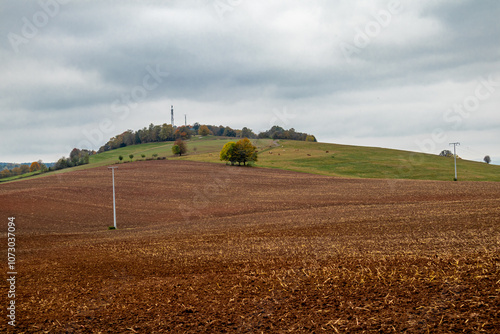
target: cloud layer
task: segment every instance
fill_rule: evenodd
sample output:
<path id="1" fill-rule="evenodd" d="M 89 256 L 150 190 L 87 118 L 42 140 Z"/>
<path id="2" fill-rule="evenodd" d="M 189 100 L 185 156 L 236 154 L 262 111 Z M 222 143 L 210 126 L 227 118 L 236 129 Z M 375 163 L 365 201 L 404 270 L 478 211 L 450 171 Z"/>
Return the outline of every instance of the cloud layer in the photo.
<path id="1" fill-rule="evenodd" d="M 496 108 L 500 103 L 500 47 L 498 43 L 500 3 L 493 1 L 372 1 L 270 1 L 226 0 L 86 2 L 43 0 L 39 2 L 13 1 L 1 3 L 0 79 L 1 161 L 55 160 L 78 145 L 96 149 L 116 133 L 170 121 L 170 105 L 175 105 L 177 125 L 183 123 L 185 113 L 189 123 L 223 124 L 239 128 L 247 126 L 258 132 L 276 124 L 315 134 L 320 141 L 396 148 L 437 154 L 455 141 L 462 142 L 462 157 L 480 160 L 488 153 L 495 163 L 500 163 L 500 117 Z"/>

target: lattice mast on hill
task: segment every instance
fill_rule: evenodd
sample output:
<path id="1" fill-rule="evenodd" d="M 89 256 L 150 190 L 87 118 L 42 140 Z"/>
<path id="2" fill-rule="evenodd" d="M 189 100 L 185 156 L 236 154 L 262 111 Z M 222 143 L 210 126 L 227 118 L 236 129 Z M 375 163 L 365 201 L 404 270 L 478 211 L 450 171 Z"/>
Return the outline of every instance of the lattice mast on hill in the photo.
<path id="1" fill-rule="evenodd" d="M 173 128 L 174 126 L 174 109 L 172 104 L 171 109 L 171 124 Z"/>

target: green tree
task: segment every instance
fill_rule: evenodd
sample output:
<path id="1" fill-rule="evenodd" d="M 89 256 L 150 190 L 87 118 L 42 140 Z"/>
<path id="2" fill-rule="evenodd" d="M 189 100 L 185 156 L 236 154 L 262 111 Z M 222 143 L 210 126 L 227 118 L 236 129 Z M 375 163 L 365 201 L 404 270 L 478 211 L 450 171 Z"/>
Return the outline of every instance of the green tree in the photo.
<path id="1" fill-rule="evenodd" d="M 68 160 L 70 160 L 65 158 L 65 157 L 62 157 L 56 162 L 55 167 L 56 170 L 63 169 L 69 167 L 68 164 Z"/>
<path id="2" fill-rule="evenodd" d="M 258 147 L 254 146 L 248 138 L 244 138 L 236 142 L 234 149 L 234 153 L 236 157 L 236 161 L 240 164 L 242 163 L 245 165 L 249 162 L 256 162 L 257 160 L 257 151 L 256 153 L 257 148 Z"/>
<path id="3" fill-rule="evenodd" d="M 74 148 L 70 153 L 70 157 L 71 161 L 75 164 L 77 163 L 80 157 L 81 151 L 80 149 Z"/>
<path id="4" fill-rule="evenodd" d="M 122 161 L 124 157 L 121 155 L 118 157 L 120 161 Z"/>
<path id="5" fill-rule="evenodd" d="M 174 132 L 173 128 L 171 124 L 166 124 L 166 123 L 162 125 L 159 135 L 160 140 L 163 141 L 175 140 Z"/>
<path id="6" fill-rule="evenodd" d="M 453 153 L 449 150 L 444 150 L 442 151 L 441 151 L 439 155 L 445 157 L 453 157 Z"/>
<path id="7" fill-rule="evenodd" d="M 484 161 L 488 164 L 492 163 L 491 162 L 491 159 L 489 155 L 487 155 L 484 157 Z"/>
<path id="8" fill-rule="evenodd" d="M 186 153 L 187 151 L 187 146 L 185 142 L 181 139 L 180 138 L 175 141 L 173 146 L 172 149 L 173 154 L 175 154 L 181 156 L 181 155 Z"/>
<path id="9" fill-rule="evenodd" d="M 149 138 L 149 132 L 148 128 L 144 127 L 143 129 L 139 130 L 138 129 L 138 133 L 140 138 L 140 143 L 147 143 Z"/>
<path id="10" fill-rule="evenodd" d="M 47 166 L 41 161 L 43 160 L 39 160 L 38 163 L 40 167 L 40 171 L 43 173 L 47 172 L 48 170 Z"/>
<path id="11" fill-rule="evenodd" d="M 151 142 L 156 142 L 160 140 L 160 133 L 162 128 L 159 126 L 155 126 L 155 125 L 151 123 L 149 126 L 148 133 L 148 141 Z"/>
<path id="12" fill-rule="evenodd" d="M 246 127 L 244 127 L 241 131 L 241 138 L 255 138 L 257 137 L 255 133 L 250 129 L 249 129 Z"/>
<path id="13" fill-rule="evenodd" d="M 133 131 L 132 130 L 128 130 L 122 134 L 123 138 L 124 147 L 125 146 L 133 145 L 135 142 L 135 135 Z"/>
<path id="14" fill-rule="evenodd" d="M 235 153 L 235 149 L 236 143 L 234 142 L 227 142 L 223 147 L 220 153 L 220 160 L 223 161 L 227 161 L 231 163 L 232 166 L 237 161 Z"/>
<path id="15" fill-rule="evenodd" d="M 131 161 L 133 161 L 131 160 L 135 157 L 134 156 L 133 154 L 130 154 L 129 157 Z"/>
<path id="16" fill-rule="evenodd" d="M 90 158 L 88 152 L 82 151 L 80 154 L 80 159 L 79 159 L 77 164 L 80 165 L 89 164 Z"/>
<path id="17" fill-rule="evenodd" d="M 227 128 L 226 126 L 222 135 L 228 137 L 236 137 L 236 132 L 231 128 L 227 126 Z"/>

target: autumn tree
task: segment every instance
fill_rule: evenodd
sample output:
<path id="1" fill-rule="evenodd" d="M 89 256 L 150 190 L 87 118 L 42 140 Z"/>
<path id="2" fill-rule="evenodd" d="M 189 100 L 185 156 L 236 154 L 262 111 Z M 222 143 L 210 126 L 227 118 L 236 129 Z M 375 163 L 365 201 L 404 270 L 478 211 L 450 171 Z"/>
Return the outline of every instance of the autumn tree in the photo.
<path id="1" fill-rule="evenodd" d="M 3 168 L 5 169 L 0 172 L 0 178 L 6 178 L 11 176 L 11 171 L 9 169 L 5 168 Z"/>
<path id="2" fill-rule="evenodd" d="M 20 170 L 20 174 L 22 175 L 28 173 L 29 173 L 29 166 L 27 165 L 21 165 L 19 166 Z"/>
<path id="3" fill-rule="evenodd" d="M 220 160 L 223 161 L 227 161 L 231 163 L 233 166 L 236 161 L 235 149 L 236 143 L 234 142 L 227 142 L 223 147 L 220 153 Z"/>
<path id="4" fill-rule="evenodd" d="M 39 163 L 39 162 L 36 161 L 32 163 L 29 170 L 31 171 L 29 172 L 32 172 L 37 171 L 41 169 L 41 167 Z"/>
<path id="5" fill-rule="evenodd" d="M 16 167 L 11 170 L 12 175 L 16 176 L 17 175 L 21 175 L 21 171 L 20 167 Z"/>
<path id="6" fill-rule="evenodd" d="M 314 137 L 316 136 L 311 135 L 307 135 L 306 140 L 308 142 L 317 142 L 316 138 Z"/>
<path id="7" fill-rule="evenodd" d="M 256 162 L 257 160 L 257 151 L 256 153 L 257 148 L 258 147 L 254 146 L 248 138 L 244 138 L 236 142 L 234 150 L 236 155 L 237 161 L 240 165 L 242 162 L 245 166 L 247 162 Z"/>
<path id="8" fill-rule="evenodd" d="M 173 146 L 172 149 L 173 154 L 181 156 L 181 155 L 186 153 L 187 151 L 187 146 L 185 142 L 181 139 L 180 138 L 175 141 Z"/>
<path id="9" fill-rule="evenodd" d="M 190 139 L 192 135 L 194 135 L 193 131 L 191 130 L 189 126 L 181 126 L 176 129 L 175 134 L 174 134 L 176 139 L 184 139 L 182 140 Z"/>
<path id="10" fill-rule="evenodd" d="M 198 130 L 198 135 L 203 136 L 207 136 L 211 133 L 210 132 L 209 128 L 205 125 L 201 125 L 199 129 Z"/>
<path id="11" fill-rule="evenodd" d="M 233 142 L 226 143 L 220 153 L 220 159 L 224 161 L 229 161 L 233 165 L 236 161 L 240 166 L 243 162 L 243 165 L 245 165 L 249 162 L 257 162 L 257 148 L 251 142 L 248 138 L 244 138 L 235 143 Z"/>

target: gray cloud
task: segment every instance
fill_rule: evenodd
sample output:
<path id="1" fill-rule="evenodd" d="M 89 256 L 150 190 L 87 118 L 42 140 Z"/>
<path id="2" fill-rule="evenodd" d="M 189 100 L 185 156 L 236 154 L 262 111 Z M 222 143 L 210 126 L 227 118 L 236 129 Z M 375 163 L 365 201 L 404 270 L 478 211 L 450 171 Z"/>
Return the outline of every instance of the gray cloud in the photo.
<path id="1" fill-rule="evenodd" d="M 88 2 L 46 0 L 41 2 L 11 1 L 1 3 L 0 38 L 0 111 L 2 136 L 9 136 L 8 145 L 0 146 L 0 160 L 54 160 L 66 153 L 66 148 L 90 140 L 85 133 L 97 129 L 103 120 L 111 120 L 115 133 L 102 133 L 105 140 L 121 131 L 169 121 L 168 110 L 172 103 L 181 116 L 187 113 L 190 121 L 239 127 L 248 126 L 257 131 L 267 129 L 273 120 L 281 125 L 316 134 L 320 140 L 370 145 L 419 150 L 418 141 L 432 136 L 432 132 L 439 129 L 460 137 L 460 133 L 500 163 L 500 149 L 498 145 L 472 138 L 470 133 L 483 133 L 483 138 L 498 138 L 500 87 L 495 85 L 489 97 L 481 100 L 468 117 L 446 113 L 455 104 L 461 104 L 474 94 L 480 79 L 493 75 L 500 79 L 500 49 L 498 45 L 500 4 L 494 1 L 402 1 L 391 14 L 391 1 L 299 1 L 235 2 L 203 0 L 159 2 L 108 1 Z M 155 89 L 141 90 L 145 83 L 152 85 L 145 77 L 155 70 L 164 73 Z M 24 137 L 36 132 L 39 137 L 36 147 L 28 145 Z M 275 113 L 285 109 L 295 117 L 281 121 Z M 124 97 L 135 94 L 136 99 L 126 101 Z M 346 54 L 346 46 L 356 51 Z M 470 153 L 469 158 L 483 159 Z"/>

